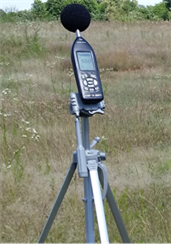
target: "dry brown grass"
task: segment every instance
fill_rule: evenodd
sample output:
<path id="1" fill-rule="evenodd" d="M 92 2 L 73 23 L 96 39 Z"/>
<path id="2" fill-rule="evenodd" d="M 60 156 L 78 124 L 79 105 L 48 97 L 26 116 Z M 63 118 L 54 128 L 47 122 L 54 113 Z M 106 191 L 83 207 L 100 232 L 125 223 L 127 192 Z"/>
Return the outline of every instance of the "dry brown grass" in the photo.
<path id="1" fill-rule="evenodd" d="M 171 242 L 170 230 L 170 189 L 171 159 L 170 155 L 171 129 L 170 117 L 171 113 L 171 97 L 170 70 L 171 58 L 170 39 L 171 35 L 169 22 L 120 23 L 116 22 L 94 22 L 82 35 L 93 47 L 97 56 L 105 97 L 106 111 L 104 116 L 97 115 L 90 118 L 90 140 L 99 135 L 102 139 L 97 148 L 107 153 L 106 165 L 109 173 L 109 181 L 114 193 L 132 242 Z M 77 91 L 70 58 L 70 47 L 75 37 L 72 33 L 67 32 L 58 22 L 36 23 L 1 24 L 0 49 L 0 148 L 0 242 L 36 242 L 38 238 L 71 162 L 73 152 L 76 148 L 76 140 L 73 116 L 70 115 L 68 109 L 70 91 Z M 83 193 L 83 182 L 75 175 L 48 238 L 47 242 L 85 242 L 84 233 L 84 206 L 82 201 Z M 105 204 L 106 217 L 108 222 L 111 242 L 120 242 L 120 238 L 115 229 L 109 210 Z M 96 242 L 99 238 L 97 233 Z"/>

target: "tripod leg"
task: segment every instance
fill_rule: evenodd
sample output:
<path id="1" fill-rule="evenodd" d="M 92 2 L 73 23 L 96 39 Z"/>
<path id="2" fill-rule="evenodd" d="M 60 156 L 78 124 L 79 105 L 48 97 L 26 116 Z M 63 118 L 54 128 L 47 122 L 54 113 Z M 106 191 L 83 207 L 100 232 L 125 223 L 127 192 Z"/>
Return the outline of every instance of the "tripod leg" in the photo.
<path id="1" fill-rule="evenodd" d="M 90 170 L 90 175 L 92 186 L 93 193 L 95 205 L 97 218 L 98 222 L 99 230 L 100 235 L 101 243 L 109 243 L 109 240 L 108 235 L 106 222 L 105 217 L 104 209 L 103 205 L 101 192 L 100 189 L 100 184 L 98 175 L 97 170 Z"/>
<path id="2" fill-rule="evenodd" d="M 118 229 L 123 242 L 126 243 L 130 243 L 130 241 L 125 227 L 120 213 L 117 205 L 114 198 L 113 194 L 109 185 L 108 183 L 108 188 L 106 196 L 107 200 L 113 216 L 114 218 Z M 102 175 L 99 170 L 99 177 L 101 185 L 103 185 L 103 179 Z"/>
<path id="3" fill-rule="evenodd" d="M 71 180 L 76 169 L 77 164 L 76 163 L 72 163 L 65 178 L 62 186 L 58 194 L 54 204 L 52 208 L 47 221 L 42 232 L 40 237 L 38 241 L 38 243 L 44 243 L 49 232 L 56 215 L 62 201 L 64 197 Z"/>
<path id="4" fill-rule="evenodd" d="M 85 216 L 86 234 L 86 243 L 95 243 L 94 223 L 94 210 L 93 206 L 94 202 L 93 199 L 93 195 L 92 190 L 90 176 L 88 172 L 88 177 L 84 178 L 84 192 L 85 194 L 83 200 L 85 204 Z"/>

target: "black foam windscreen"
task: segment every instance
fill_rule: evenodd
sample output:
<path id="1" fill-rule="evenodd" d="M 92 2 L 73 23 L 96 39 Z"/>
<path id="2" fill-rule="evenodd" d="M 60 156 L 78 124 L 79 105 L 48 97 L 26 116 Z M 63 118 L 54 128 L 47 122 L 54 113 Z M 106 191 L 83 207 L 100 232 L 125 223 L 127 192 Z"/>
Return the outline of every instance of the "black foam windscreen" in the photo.
<path id="1" fill-rule="evenodd" d="M 82 5 L 78 4 L 69 4 L 62 10 L 60 18 L 61 20 L 62 25 L 68 30 L 72 32 L 74 32 L 78 29 L 81 32 L 85 30 L 89 26 L 91 19 L 89 11 Z"/>

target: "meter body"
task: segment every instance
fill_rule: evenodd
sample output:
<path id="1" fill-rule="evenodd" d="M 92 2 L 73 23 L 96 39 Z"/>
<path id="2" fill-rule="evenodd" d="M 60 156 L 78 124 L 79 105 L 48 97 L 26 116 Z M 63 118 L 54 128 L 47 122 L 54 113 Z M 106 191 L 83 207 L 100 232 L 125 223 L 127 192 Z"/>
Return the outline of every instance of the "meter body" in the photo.
<path id="1" fill-rule="evenodd" d="M 81 96 L 82 101 L 85 103 L 97 103 L 103 100 L 103 91 L 98 68 L 96 58 L 94 51 L 90 45 L 85 39 L 81 37 L 77 37 L 74 42 L 71 49 L 71 58 L 72 62 L 78 90 Z"/>

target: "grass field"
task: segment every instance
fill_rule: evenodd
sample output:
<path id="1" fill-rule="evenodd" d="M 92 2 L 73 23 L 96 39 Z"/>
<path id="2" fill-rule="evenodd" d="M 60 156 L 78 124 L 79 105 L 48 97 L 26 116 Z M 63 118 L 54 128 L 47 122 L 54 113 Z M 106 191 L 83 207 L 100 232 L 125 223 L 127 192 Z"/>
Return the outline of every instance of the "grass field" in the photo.
<path id="1" fill-rule="evenodd" d="M 90 118 L 90 140 L 97 136 L 102 138 L 96 148 L 108 154 L 105 164 L 108 170 L 109 182 L 120 210 L 129 235 L 132 242 L 171 242 L 171 129 L 171 41 L 170 22 L 144 22 L 130 23 L 108 22 L 95 22 L 83 33 L 83 37 L 90 43 L 96 52 L 105 98 L 106 111 L 104 115 L 96 115 Z M 0 200 L 0 242 L 37 242 L 48 215 L 63 181 L 72 159 L 72 155 L 76 148 L 76 140 L 74 120 L 68 109 L 70 92 L 77 92 L 70 56 L 70 47 L 75 38 L 74 34 L 67 31 L 58 22 L 42 23 L 34 23 L 0 24 L 1 33 L 0 38 Z M 85 237 L 83 191 L 83 183 L 76 173 L 48 236 L 47 242 L 85 242 Z M 122 242 L 118 233 L 107 203 L 104 202 L 107 223 L 109 232 L 110 242 Z M 100 242 L 97 224 L 95 222 L 96 242 Z"/>

